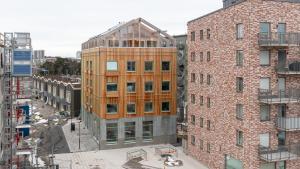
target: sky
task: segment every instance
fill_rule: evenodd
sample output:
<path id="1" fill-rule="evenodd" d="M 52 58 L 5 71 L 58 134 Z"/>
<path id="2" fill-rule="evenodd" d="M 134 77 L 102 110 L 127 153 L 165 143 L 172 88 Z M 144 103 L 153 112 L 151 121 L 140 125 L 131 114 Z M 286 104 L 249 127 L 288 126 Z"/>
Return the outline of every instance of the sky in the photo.
<path id="1" fill-rule="evenodd" d="M 81 44 L 89 39 L 89 38 L 99 34 L 116 25 L 120 22 L 129 21 L 133 19 L 141 17 L 161 29 L 166 30 L 168 34 L 172 35 L 185 34 L 187 30 L 187 22 L 201 16 L 218 9 L 222 7 L 222 0 L 104 0 L 15 0 L 0 0 L 0 32 L 31 32 L 32 44 L 34 50 L 45 50 L 45 56 L 76 57 L 76 51 L 81 51 Z"/>

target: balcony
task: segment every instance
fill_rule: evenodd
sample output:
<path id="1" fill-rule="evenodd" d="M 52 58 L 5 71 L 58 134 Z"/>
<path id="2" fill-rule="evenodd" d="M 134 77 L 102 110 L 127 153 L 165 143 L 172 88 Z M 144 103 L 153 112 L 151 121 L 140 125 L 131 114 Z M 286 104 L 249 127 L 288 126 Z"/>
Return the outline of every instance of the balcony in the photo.
<path id="1" fill-rule="evenodd" d="M 276 125 L 278 129 L 286 131 L 299 131 L 300 129 L 300 117 L 277 117 L 276 121 Z"/>
<path id="2" fill-rule="evenodd" d="M 278 74 L 283 75 L 300 75 L 300 59 L 289 59 L 286 63 L 282 64 L 278 64 L 276 67 L 276 70 Z"/>
<path id="3" fill-rule="evenodd" d="M 270 104 L 283 104 L 292 103 L 296 103 L 300 102 L 300 89 L 295 89 L 277 90 L 273 90 L 259 89 L 258 92 L 258 98 L 261 103 Z"/>
<path id="4" fill-rule="evenodd" d="M 259 146 L 259 155 L 260 159 L 265 161 L 268 162 L 273 162 L 289 160 L 295 160 L 300 159 L 300 144 L 293 144 L 289 145 L 283 146 L 278 146 L 274 148 Z"/>
<path id="5" fill-rule="evenodd" d="M 281 33 L 273 32 L 271 33 L 259 33 L 258 36 L 258 42 L 259 46 L 264 47 L 283 47 L 294 46 L 298 46 L 300 43 L 300 33 L 291 33 L 293 32 L 285 33 Z"/>

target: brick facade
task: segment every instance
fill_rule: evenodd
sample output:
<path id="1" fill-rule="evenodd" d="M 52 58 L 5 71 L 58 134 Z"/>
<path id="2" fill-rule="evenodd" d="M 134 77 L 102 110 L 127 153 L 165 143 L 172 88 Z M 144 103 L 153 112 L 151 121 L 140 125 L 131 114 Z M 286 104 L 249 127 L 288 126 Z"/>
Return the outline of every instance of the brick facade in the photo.
<path id="1" fill-rule="evenodd" d="M 258 92 L 261 77 L 266 77 L 270 78 L 270 89 L 276 89 L 279 76 L 275 69 L 278 59 L 278 48 L 272 47 L 267 49 L 270 51 L 270 66 L 260 66 L 260 50 L 266 50 L 258 45 L 258 34 L 260 31 L 260 22 L 269 22 L 271 25 L 271 32 L 277 32 L 277 23 L 286 23 L 286 32 L 300 32 L 300 3 L 258 0 L 249 0 L 233 6 L 219 10 L 191 21 L 188 24 L 188 44 L 189 48 L 188 67 L 188 113 L 189 117 L 188 134 L 188 152 L 194 157 L 205 164 L 212 169 L 222 169 L 225 165 L 225 155 L 229 155 L 234 158 L 242 161 L 244 169 L 256 169 L 261 167 L 265 162 L 259 158 L 259 154 L 260 134 L 266 133 L 270 133 L 270 147 L 278 147 L 277 129 L 275 123 L 279 104 L 270 104 L 270 120 L 262 122 L 260 119 L 260 102 L 258 98 Z M 291 75 L 283 75 L 286 82 L 286 88 L 300 88 L 300 80 L 299 76 Z M 300 107 L 299 103 L 287 103 L 287 115 L 292 117 L 299 116 Z M 299 47 L 293 47 L 289 46 L 282 48 L 288 53 L 286 58 L 295 58 L 299 59 Z M 286 143 L 296 143 L 299 139 L 300 135 L 299 131 L 288 131 L 286 134 Z M 300 160 L 286 160 L 286 169 L 300 169 Z M 243 50 L 243 66 L 237 66 L 236 61 L 236 50 Z M 240 120 L 236 118 L 236 104 L 243 104 L 243 119 Z M 236 77 L 243 77 L 243 92 L 236 92 Z M 243 24 L 243 39 L 237 39 L 236 34 L 237 31 L 236 24 Z M 242 146 L 237 146 L 236 135 L 237 131 L 243 131 L 243 142 Z M 196 73 L 196 81 L 191 83 L 191 74 Z M 195 104 L 191 103 L 191 96 L 193 93 L 196 97 Z M 192 52 L 195 52 L 196 58 L 193 62 L 190 56 Z M 195 116 L 195 124 L 191 124 L 191 115 Z M 195 145 L 191 144 L 191 137 L 195 135 Z M 203 118 L 204 123 L 203 127 L 200 127 L 200 118 Z M 200 140 L 203 140 L 203 151 L 200 147 Z M 203 74 L 203 83 L 201 84 L 200 74 Z M 200 104 L 200 99 L 203 95 L 203 105 Z M 192 32 L 195 32 L 195 40 L 193 41 Z M 211 76 L 209 86 L 207 75 Z M 210 129 L 206 126 L 210 119 Z M 203 29 L 203 39 L 200 33 Z M 201 57 L 201 52 L 203 52 L 203 60 Z M 210 59 L 207 59 L 207 55 L 210 55 Z M 210 107 L 207 105 L 210 99 Z M 207 151 L 210 145 L 210 152 Z"/>

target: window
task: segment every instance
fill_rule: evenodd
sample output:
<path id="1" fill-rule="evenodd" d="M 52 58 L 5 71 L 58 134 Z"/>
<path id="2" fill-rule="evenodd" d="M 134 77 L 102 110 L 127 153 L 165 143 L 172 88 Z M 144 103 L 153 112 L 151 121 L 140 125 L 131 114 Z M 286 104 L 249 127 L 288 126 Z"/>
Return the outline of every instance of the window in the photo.
<path id="1" fill-rule="evenodd" d="M 203 128 L 204 124 L 204 120 L 201 116 L 200 121 L 200 127 Z"/>
<path id="2" fill-rule="evenodd" d="M 236 65 L 239 66 L 243 66 L 243 56 L 244 58 L 243 54 L 243 50 L 237 50 L 236 53 Z"/>
<path id="3" fill-rule="evenodd" d="M 162 102 L 162 109 L 161 107 L 163 113 L 164 112 L 169 112 L 170 110 L 170 105 L 169 104 L 171 103 L 167 102 Z"/>
<path id="4" fill-rule="evenodd" d="M 135 108 L 136 110 L 135 105 L 135 103 L 128 103 L 127 106 L 127 113 L 130 114 L 135 114 L 136 112 Z"/>
<path id="5" fill-rule="evenodd" d="M 107 143 L 113 143 L 117 142 L 118 136 L 118 124 L 116 123 L 109 123 L 107 124 L 106 125 L 106 133 L 107 131 L 106 135 L 107 137 L 106 139 Z"/>
<path id="6" fill-rule="evenodd" d="M 263 92 L 268 92 L 270 87 L 270 78 L 260 78 L 260 91 Z"/>
<path id="7" fill-rule="evenodd" d="M 107 69 L 107 71 L 117 71 L 118 69 L 118 65 L 116 61 L 108 61 L 106 65 Z"/>
<path id="8" fill-rule="evenodd" d="M 202 142 L 204 141 L 200 139 L 200 150 L 203 150 L 203 145 L 204 143 Z"/>
<path id="9" fill-rule="evenodd" d="M 203 52 L 200 52 L 200 62 L 203 62 Z"/>
<path id="10" fill-rule="evenodd" d="M 145 82 L 145 92 L 152 92 L 153 90 L 153 82 L 151 81 L 147 81 L 149 82 Z"/>
<path id="11" fill-rule="evenodd" d="M 153 112 L 153 102 L 145 102 L 145 104 L 144 111 L 147 112 Z"/>
<path id="12" fill-rule="evenodd" d="M 238 130 L 236 132 L 236 142 L 238 143 L 235 143 L 239 146 L 243 146 L 243 132 Z"/>
<path id="13" fill-rule="evenodd" d="M 136 137 L 135 139 L 135 122 L 125 122 L 125 141 L 135 141 Z"/>
<path id="14" fill-rule="evenodd" d="M 135 90 L 136 85 L 135 82 L 128 82 L 127 85 L 127 92 L 132 92 L 130 93 L 135 92 L 136 88 Z"/>
<path id="15" fill-rule="evenodd" d="M 262 23 L 260 23 L 260 33 L 264 35 L 269 35 L 271 27 L 270 29 L 270 23 L 264 22 Z"/>
<path id="16" fill-rule="evenodd" d="M 243 105 L 241 104 L 236 104 L 236 117 L 239 119 L 243 119 Z"/>
<path id="17" fill-rule="evenodd" d="M 117 85 L 118 87 L 117 83 L 107 83 L 106 88 L 107 92 L 111 92 L 119 90 L 118 89 Z"/>
<path id="18" fill-rule="evenodd" d="M 191 82 L 195 83 L 194 82 L 196 81 L 196 77 L 195 73 L 191 73 Z"/>
<path id="19" fill-rule="evenodd" d="M 191 62 L 194 62 L 195 60 L 195 52 L 191 52 Z"/>
<path id="20" fill-rule="evenodd" d="M 211 150 L 211 146 L 210 143 L 207 143 L 207 151 L 209 154 Z"/>
<path id="21" fill-rule="evenodd" d="M 211 126 L 211 124 L 210 120 L 207 120 L 207 130 L 210 130 Z"/>
<path id="22" fill-rule="evenodd" d="M 205 104 L 204 103 L 203 96 L 200 96 L 200 104 L 201 106 Z"/>
<path id="23" fill-rule="evenodd" d="M 211 83 L 211 75 L 207 75 L 207 85 L 210 85 Z"/>
<path id="24" fill-rule="evenodd" d="M 194 145 L 195 145 L 195 136 L 192 135 L 191 138 L 191 144 Z"/>
<path id="25" fill-rule="evenodd" d="M 200 40 L 203 40 L 204 35 L 203 30 L 200 30 Z"/>
<path id="26" fill-rule="evenodd" d="M 204 80 L 203 78 L 205 78 L 203 76 L 205 75 L 201 74 L 200 75 L 200 84 L 203 84 Z"/>
<path id="27" fill-rule="evenodd" d="M 195 104 L 195 94 L 191 94 L 191 103 L 194 104 Z"/>
<path id="28" fill-rule="evenodd" d="M 193 32 L 195 31 L 191 32 L 191 41 L 195 41 L 195 32 Z"/>
<path id="29" fill-rule="evenodd" d="M 243 169 L 243 165 L 242 161 L 239 160 L 234 158 L 234 157 L 227 155 L 225 155 L 225 161 L 226 159 L 225 163 L 226 167 L 225 165 L 225 169 Z"/>
<path id="30" fill-rule="evenodd" d="M 162 71 L 170 71 L 170 62 L 168 61 L 162 61 Z"/>
<path id="31" fill-rule="evenodd" d="M 207 54 L 207 62 L 210 62 L 211 58 L 210 55 L 210 51 L 208 51 Z"/>
<path id="32" fill-rule="evenodd" d="M 210 33 L 210 29 L 207 29 L 207 39 L 210 39 L 211 34 Z"/>
<path id="33" fill-rule="evenodd" d="M 260 120 L 263 121 L 269 121 L 270 119 L 270 106 L 265 104 L 261 105 L 260 106 Z"/>
<path id="34" fill-rule="evenodd" d="M 145 61 L 144 65 L 145 64 L 144 70 L 146 71 L 144 72 L 149 72 L 153 71 L 153 61 Z"/>
<path id="35" fill-rule="evenodd" d="M 118 112 L 118 108 L 117 104 L 107 104 L 107 113 L 110 114 L 114 114 Z"/>
<path id="36" fill-rule="evenodd" d="M 135 61 L 127 61 L 127 71 L 135 71 Z"/>
<path id="37" fill-rule="evenodd" d="M 207 101 L 207 108 L 210 108 L 211 106 L 211 100 L 208 96 Z"/>
<path id="38" fill-rule="evenodd" d="M 236 91 L 239 92 L 243 92 L 243 87 L 244 89 L 243 82 L 243 78 L 241 77 L 237 77 L 236 80 Z"/>
<path id="39" fill-rule="evenodd" d="M 269 66 L 270 64 L 270 54 L 268 50 L 264 50 L 266 51 L 260 51 L 260 65 L 263 66 Z"/>
<path id="40" fill-rule="evenodd" d="M 164 91 L 170 91 L 170 82 L 168 81 L 164 81 L 162 82 L 162 86 L 161 90 Z"/>
<path id="41" fill-rule="evenodd" d="M 244 25 L 240 23 L 241 24 L 237 24 L 236 27 L 236 32 L 237 30 L 236 35 L 237 39 L 243 39 L 244 35 Z"/>
<path id="42" fill-rule="evenodd" d="M 153 138 L 153 121 L 144 121 L 143 124 L 143 139 L 146 140 L 152 140 Z"/>
<path id="43" fill-rule="evenodd" d="M 195 125 L 195 116 L 193 115 L 191 115 L 191 124 Z"/>

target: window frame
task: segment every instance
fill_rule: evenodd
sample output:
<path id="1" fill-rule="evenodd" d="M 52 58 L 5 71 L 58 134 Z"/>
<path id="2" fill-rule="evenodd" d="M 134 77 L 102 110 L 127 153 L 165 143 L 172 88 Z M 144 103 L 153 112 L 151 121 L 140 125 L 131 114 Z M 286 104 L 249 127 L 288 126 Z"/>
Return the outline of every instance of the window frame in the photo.
<path id="1" fill-rule="evenodd" d="M 117 92 L 118 90 L 118 83 L 112 82 L 107 82 L 106 85 L 106 92 Z M 108 85 L 116 85 L 116 90 L 108 90 Z"/>
<path id="2" fill-rule="evenodd" d="M 161 86 L 161 91 L 164 92 L 170 92 L 171 90 L 171 84 L 169 80 L 165 80 L 167 81 L 162 81 Z M 168 83 L 168 90 L 163 90 L 163 86 L 165 86 L 162 84 L 167 83 Z"/>
<path id="3" fill-rule="evenodd" d="M 195 40 L 195 35 L 196 37 L 195 32 L 196 31 L 191 31 L 191 42 L 194 42 Z"/>
<path id="4" fill-rule="evenodd" d="M 118 109 L 118 104 L 111 103 L 107 103 L 106 106 L 106 114 L 118 114 Z M 108 105 L 115 105 L 116 107 L 117 112 L 116 110 L 116 112 L 108 112 Z"/>
<path id="5" fill-rule="evenodd" d="M 112 71 L 113 72 L 114 71 L 118 71 L 118 62 L 114 60 L 110 60 L 106 62 L 106 71 Z M 108 66 L 108 64 L 111 63 L 116 63 L 116 69 L 108 69 L 109 64 Z"/>
<path id="6" fill-rule="evenodd" d="M 200 40 L 204 40 L 204 30 L 201 30 L 199 31 L 200 35 Z"/>
<path id="7" fill-rule="evenodd" d="M 170 72 L 171 70 L 171 62 L 169 61 L 162 61 L 161 64 L 161 71 L 164 72 Z M 168 63 L 169 65 L 168 66 L 168 70 L 164 70 L 163 67 L 164 69 L 163 65 L 164 63 Z"/>
<path id="8" fill-rule="evenodd" d="M 136 103 L 132 102 L 128 102 L 126 105 L 126 113 L 129 114 L 136 114 Z M 130 112 L 128 111 L 129 107 L 127 106 L 131 106 L 134 105 L 134 112 Z"/>
<path id="9" fill-rule="evenodd" d="M 206 30 L 207 34 L 207 40 L 210 40 L 211 38 L 211 30 L 209 28 Z"/>
<path id="10" fill-rule="evenodd" d="M 196 81 L 196 74 L 195 73 L 191 73 L 191 83 L 195 83 Z"/>
<path id="11" fill-rule="evenodd" d="M 152 93 L 153 91 L 153 81 L 145 81 L 144 86 L 144 91 L 147 93 Z M 146 85 L 151 83 L 151 92 L 150 90 L 146 90 Z"/>
<path id="12" fill-rule="evenodd" d="M 152 61 L 144 61 L 144 72 L 153 72 L 154 70 L 154 62 Z M 146 70 L 146 63 L 151 63 L 152 69 L 150 70 Z"/>
<path id="13" fill-rule="evenodd" d="M 271 65 L 271 54 L 270 50 L 260 50 L 259 57 L 259 62 L 260 66 L 265 67 L 267 67 Z M 262 59 L 261 60 L 262 54 L 262 52 L 268 52 L 268 64 L 263 64 L 261 63 Z"/>
<path id="14" fill-rule="evenodd" d="M 244 78 L 242 77 L 236 77 L 236 92 L 239 93 L 243 93 L 244 89 Z"/>
<path id="15" fill-rule="evenodd" d="M 242 40 L 244 37 L 244 24 L 242 23 L 237 23 L 236 26 L 236 39 L 238 40 Z"/>
<path id="16" fill-rule="evenodd" d="M 128 81 L 126 84 L 126 92 L 129 93 L 136 93 L 136 82 L 132 81 Z M 129 91 L 128 88 L 128 84 L 134 84 L 134 91 Z"/>
<path id="17" fill-rule="evenodd" d="M 261 104 L 260 107 L 260 122 L 266 122 L 271 120 L 270 116 L 271 112 L 271 106 L 267 104 Z M 265 119 L 262 119 L 262 109 L 264 106 L 267 107 L 267 117 L 269 118 Z"/>
<path id="18" fill-rule="evenodd" d="M 244 105 L 242 104 L 236 104 L 236 118 L 240 120 L 243 120 L 244 114 Z"/>
<path id="19" fill-rule="evenodd" d="M 200 128 L 203 128 L 204 126 L 204 118 L 202 117 L 200 117 L 200 122 L 199 120 L 200 126 Z"/>
<path id="20" fill-rule="evenodd" d="M 240 147 L 243 147 L 244 139 L 244 135 L 243 131 L 237 130 L 236 131 L 236 145 Z"/>
<path id="21" fill-rule="evenodd" d="M 191 124 L 195 125 L 195 115 L 191 115 Z"/>
<path id="22" fill-rule="evenodd" d="M 126 67 L 127 65 L 126 70 L 128 72 L 136 72 L 136 61 L 132 61 L 130 60 L 126 62 Z M 134 70 L 129 70 L 130 65 L 131 67 L 132 65 Z"/>
<path id="23" fill-rule="evenodd" d="M 152 101 L 145 101 L 144 104 L 144 112 L 147 113 L 153 113 L 153 108 L 154 110 L 153 103 Z M 146 105 L 148 104 L 151 103 L 151 111 L 146 111 Z"/>
<path id="24" fill-rule="evenodd" d="M 161 104 L 161 112 L 170 112 L 171 110 L 170 105 L 170 101 L 162 101 Z M 164 103 L 168 103 L 168 110 L 163 110 L 163 105 Z"/>
<path id="25" fill-rule="evenodd" d="M 211 52 L 209 51 L 207 51 L 207 62 L 210 62 L 211 60 Z"/>
<path id="26" fill-rule="evenodd" d="M 242 50 L 236 50 L 236 66 L 238 66 L 242 67 L 243 66 L 244 58 L 244 51 Z"/>

